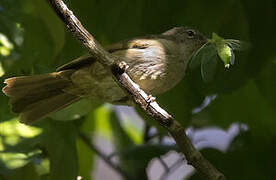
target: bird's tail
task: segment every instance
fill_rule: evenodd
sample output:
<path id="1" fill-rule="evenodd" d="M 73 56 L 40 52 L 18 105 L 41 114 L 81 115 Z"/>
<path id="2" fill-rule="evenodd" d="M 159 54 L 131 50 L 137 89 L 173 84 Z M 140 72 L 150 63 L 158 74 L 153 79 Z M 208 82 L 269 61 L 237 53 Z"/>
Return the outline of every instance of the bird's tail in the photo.
<path id="1" fill-rule="evenodd" d="M 60 110 L 73 103 L 77 101 L 81 98 L 80 97 L 64 92 L 63 89 L 71 86 L 72 82 L 70 78 L 74 70 L 66 70 L 47 74 L 30 76 L 13 77 L 5 80 L 6 86 L 2 90 L 5 94 L 11 98 L 10 102 L 12 107 L 12 111 L 16 113 L 20 113 L 20 121 L 24 123 L 29 124 L 46 116 L 53 112 Z"/>

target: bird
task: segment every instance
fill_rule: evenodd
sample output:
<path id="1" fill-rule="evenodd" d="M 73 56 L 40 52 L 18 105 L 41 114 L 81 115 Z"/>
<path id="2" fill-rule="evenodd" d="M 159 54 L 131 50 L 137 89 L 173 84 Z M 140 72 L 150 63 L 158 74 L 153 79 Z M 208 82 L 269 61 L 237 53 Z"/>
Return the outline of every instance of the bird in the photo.
<path id="1" fill-rule="evenodd" d="M 92 100 L 96 100 L 113 104 L 129 105 L 133 104 L 128 96 L 117 84 L 113 78 L 110 70 L 97 61 L 95 58 L 89 55 L 84 55 L 58 68 L 55 72 L 44 74 L 14 77 L 9 78 L 4 81 L 6 85 L 2 90 L 4 94 L 10 98 L 11 111 L 19 114 L 20 123 L 31 124 L 84 98 L 88 98 Z M 195 52 L 207 42 L 206 37 L 196 29 L 185 27 L 175 27 L 160 34 L 151 35 L 147 35 L 120 41 L 107 46 L 105 50 L 110 53 L 119 60 L 125 62 L 128 66 L 127 72 L 131 79 L 143 90 L 147 93 L 155 96 L 163 93 L 171 89 L 182 80 L 185 75 L 189 60 Z"/>

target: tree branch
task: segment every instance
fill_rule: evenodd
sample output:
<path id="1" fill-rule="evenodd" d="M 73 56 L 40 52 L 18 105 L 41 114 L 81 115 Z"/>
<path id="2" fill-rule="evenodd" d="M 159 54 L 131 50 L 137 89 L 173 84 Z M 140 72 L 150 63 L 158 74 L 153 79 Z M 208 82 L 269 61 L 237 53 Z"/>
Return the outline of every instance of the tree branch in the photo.
<path id="1" fill-rule="evenodd" d="M 223 174 L 218 171 L 210 162 L 205 159 L 199 151 L 197 151 L 187 136 L 183 127 L 170 115 L 164 110 L 160 107 L 156 101 L 152 102 L 148 102 L 148 95 L 136 84 L 132 81 L 126 72 L 127 66 L 125 63 L 119 61 L 115 61 L 115 57 L 108 53 L 104 49 L 94 38 L 81 24 L 80 22 L 74 15 L 67 7 L 62 0 L 48 0 L 51 5 L 57 14 L 76 38 L 81 41 L 83 45 L 87 48 L 91 56 L 95 57 L 97 61 L 110 69 L 119 86 L 126 91 L 136 104 L 142 108 L 142 109 L 162 126 L 167 129 L 175 140 L 177 145 L 184 154 L 187 160 L 188 164 L 192 165 L 202 176 L 204 179 L 213 180 L 224 180 L 226 179 Z M 121 62 L 119 63 L 113 63 L 115 62 Z"/>

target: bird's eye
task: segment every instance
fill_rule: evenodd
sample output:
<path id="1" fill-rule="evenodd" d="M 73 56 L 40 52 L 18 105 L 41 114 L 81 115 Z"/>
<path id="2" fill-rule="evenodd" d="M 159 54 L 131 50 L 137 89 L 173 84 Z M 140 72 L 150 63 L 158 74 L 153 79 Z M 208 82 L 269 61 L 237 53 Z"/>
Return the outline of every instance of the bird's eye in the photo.
<path id="1" fill-rule="evenodd" d="M 188 30 L 187 32 L 188 38 L 194 38 L 195 34 L 195 31 L 193 30 Z"/>

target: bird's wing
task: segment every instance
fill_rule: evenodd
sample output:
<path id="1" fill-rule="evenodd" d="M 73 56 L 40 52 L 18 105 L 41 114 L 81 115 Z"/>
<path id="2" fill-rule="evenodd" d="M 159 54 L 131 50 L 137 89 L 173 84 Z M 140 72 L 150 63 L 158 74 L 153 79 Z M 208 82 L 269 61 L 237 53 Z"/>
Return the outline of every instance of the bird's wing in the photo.
<path id="1" fill-rule="evenodd" d="M 83 55 L 85 56 L 82 56 L 68 63 L 63 65 L 60 67 L 58 67 L 56 71 L 61 71 L 71 69 L 78 69 L 84 66 L 91 64 L 95 62 L 95 59 L 92 57 L 88 55 Z"/>
<path id="2" fill-rule="evenodd" d="M 145 37 L 143 38 L 139 38 L 128 40 L 121 41 L 117 43 L 112 44 L 106 47 L 106 50 L 110 53 L 114 53 L 114 52 L 123 50 L 128 49 L 144 49 L 148 47 L 152 44 L 152 41 L 148 38 L 150 37 Z M 78 69 L 82 67 L 93 63 L 96 61 L 95 58 L 94 58 L 89 55 L 84 55 L 86 56 L 82 56 L 66 64 L 61 66 L 62 67 L 57 68 L 57 71 L 59 71 L 71 69 Z"/>
<path id="3" fill-rule="evenodd" d="M 106 47 L 106 50 L 111 53 L 122 50 L 131 49 L 144 49 L 150 46 L 151 44 L 151 39 L 148 38 L 150 37 L 139 37 L 141 38 L 137 38 L 128 40 L 121 41 L 117 43 L 112 44 Z"/>

